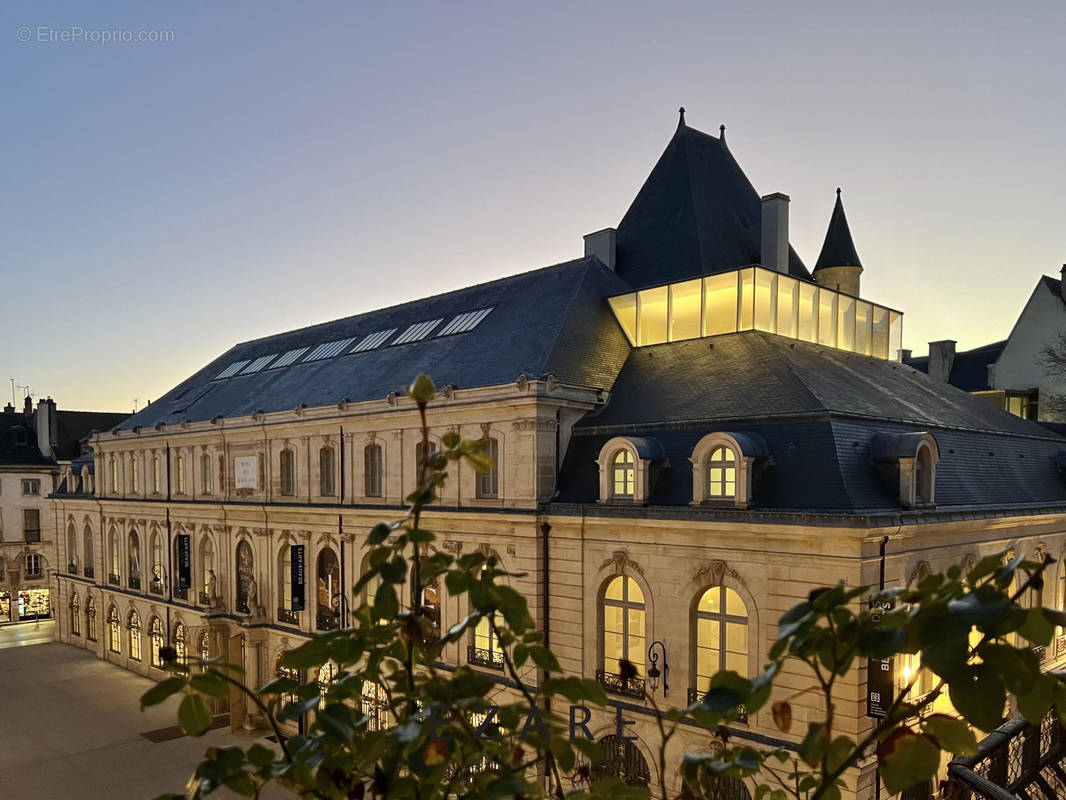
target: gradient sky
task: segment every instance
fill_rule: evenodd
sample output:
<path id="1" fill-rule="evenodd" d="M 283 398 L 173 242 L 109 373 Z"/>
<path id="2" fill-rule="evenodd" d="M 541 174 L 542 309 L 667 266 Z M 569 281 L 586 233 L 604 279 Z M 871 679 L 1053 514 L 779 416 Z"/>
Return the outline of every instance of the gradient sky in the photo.
<path id="1" fill-rule="evenodd" d="M 1066 258 L 1066 65 L 1066 4 L 1059 2 L 824 3 L 648 2 L 190 2 L 82 8 L 82 4 L 8 0 L 0 9 L 3 191 L 0 195 L 0 376 L 56 398 L 61 408 L 125 411 L 159 395 L 237 342 L 581 256 L 583 234 L 617 223 L 675 129 L 677 106 L 686 106 L 688 124 L 713 133 L 724 121 L 730 147 L 759 192 L 790 194 L 792 242 L 809 267 L 815 262 L 839 184 L 864 268 L 863 296 L 905 311 L 905 346 L 924 353 L 929 340 L 954 337 L 964 349 L 1004 337 L 1041 274 L 1056 274 Z M 88 30 L 173 31 L 172 43 L 37 42 L 40 26 L 61 32 L 76 26 Z M 31 29 L 31 42 L 18 41 L 21 26 Z"/>

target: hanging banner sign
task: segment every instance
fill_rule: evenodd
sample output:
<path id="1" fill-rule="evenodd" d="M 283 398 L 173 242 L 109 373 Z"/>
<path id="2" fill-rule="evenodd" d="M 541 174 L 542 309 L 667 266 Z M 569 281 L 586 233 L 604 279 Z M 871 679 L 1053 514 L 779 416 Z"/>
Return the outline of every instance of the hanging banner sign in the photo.
<path id="1" fill-rule="evenodd" d="M 893 659 L 868 659 L 867 668 L 867 691 L 866 716 L 879 719 L 886 717 L 895 697 L 895 684 Z M 881 614 L 888 612 L 892 609 L 892 602 L 882 602 L 871 607 L 873 621 L 879 624 Z"/>
<path id="2" fill-rule="evenodd" d="M 187 534 L 179 534 L 177 543 L 178 569 L 177 573 L 179 589 L 188 590 L 191 586 L 191 536 Z"/>
<path id="3" fill-rule="evenodd" d="M 303 611 L 305 607 L 305 545 L 294 545 L 290 547 L 291 555 L 291 587 L 292 611 Z"/>

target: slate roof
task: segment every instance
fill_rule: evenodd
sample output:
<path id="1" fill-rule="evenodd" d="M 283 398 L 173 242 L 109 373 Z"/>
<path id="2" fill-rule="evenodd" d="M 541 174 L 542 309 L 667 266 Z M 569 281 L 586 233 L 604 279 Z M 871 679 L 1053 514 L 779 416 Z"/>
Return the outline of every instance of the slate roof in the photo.
<path id="1" fill-rule="evenodd" d="M 1024 421 L 904 365 L 757 332 L 750 332 L 635 349 L 619 374 L 607 407 L 576 424 L 560 475 L 558 503 L 595 503 L 599 479 L 594 463 L 604 442 L 617 435 L 653 438 L 663 446 L 667 459 L 657 467 L 649 506 L 687 506 L 691 500 L 692 466 L 688 459 L 700 437 L 715 431 L 752 433 L 765 440 L 773 466 L 759 472 L 754 501 L 760 509 L 850 513 L 899 508 L 898 489 L 883 479 L 873 464 L 870 448 L 876 435 L 929 431 L 938 438 L 941 456 L 937 471 L 937 507 L 1066 502 L 1066 486 L 1052 462 L 1064 442 L 1033 423 Z"/>
<path id="2" fill-rule="evenodd" d="M 420 300 L 236 345 L 183 383 L 117 426 L 123 429 L 187 420 L 197 421 L 292 409 L 301 403 L 309 407 L 337 404 L 343 397 L 355 402 L 385 398 L 420 372 L 430 373 L 437 384 L 465 388 L 506 384 L 525 374 L 536 379 L 553 373 L 561 382 L 608 389 L 629 353 L 629 344 L 603 298 L 632 289 L 593 256 Z M 354 337 L 356 344 L 367 334 L 443 317 L 435 333 L 420 341 L 315 361 L 213 381 L 231 363 Z M 433 335 L 458 314 L 489 307 L 494 309 L 470 332 L 440 337 Z"/>
<path id="3" fill-rule="evenodd" d="M 988 366 L 997 362 L 1008 340 L 1002 340 L 969 350 L 956 353 L 948 383 L 953 386 L 967 392 L 986 391 L 991 389 L 988 380 Z M 908 359 L 905 364 L 923 373 L 927 373 L 929 357 L 927 355 Z"/>
<path id="4" fill-rule="evenodd" d="M 82 455 L 86 448 L 88 438 L 94 431 L 108 431 L 116 426 L 130 415 L 123 413 L 71 411 L 59 409 L 56 413 L 58 425 L 57 442 L 54 448 L 56 458 L 60 460 L 72 460 Z"/>
<path id="5" fill-rule="evenodd" d="M 760 262 L 761 238 L 761 199 L 722 138 L 713 137 L 685 125 L 683 120 L 616 229 L 616 273 L 638 289 L 734 269 Z M 811 277 L 797 254 L 790 247 L 789 270 L 792 275 L 807 279 Z"/>
<path id="6" fill-rule="evenodd" d="M 841 200 L 841 191 L 838 187 L 835 204 L 822 248 L 815 267 L 815 272 L 823 268 L 845 266 L 863 267 L 856 250 Z"/>
<path id="7" fill-rule="evenodd" d="M 36 432 L 31 419 L 20 413 L 0 413 L 0 466 L 52 466 L 55 462 L 45 457 L 38 448 Z"/>

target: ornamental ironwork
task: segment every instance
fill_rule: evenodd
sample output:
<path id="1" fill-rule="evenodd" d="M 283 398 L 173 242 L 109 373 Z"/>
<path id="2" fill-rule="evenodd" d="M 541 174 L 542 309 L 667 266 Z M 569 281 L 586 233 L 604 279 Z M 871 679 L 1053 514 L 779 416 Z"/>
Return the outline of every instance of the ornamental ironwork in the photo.
<path id="1" fill-rule="evenodd" d="M 597 670 L 596 679 L 606 691 L 613 693 L 632 697 L 643 698 L 645 693 L 645 682 L 643 678 L 637 677 L 626 677 L 603 670 Z"/>
<path id="2" fill-rule="evenodd" d="M 108 573 L 108 584 L 118 586 L 120 585 L 120 576 L 114 573 Z"/>
<path id="3" fill-rule="evenodd" d="M 83 566 L 83 575 L 86 577 L 91 579 L 94 578 L 94 568 L 91 566 Z"/>
<path id="4" fill-rule="evenodd" d="M 138 577 L 130 576 L 128 580 L 128 584 L 129 588 L 136 590 L 141 590 L 141 579 Z"/>
<path id="5" fill-rule="evenodd" d="M 298 613 L 289 609 L 279 607 L 277 613 L 278 621 L 284 623 L 295 625 L 298 625 Z"/>
<path id="6" fill-rule="evenodd" d="M 469 645 L 467 652 L 467 663 L 502 671 L 504 667 L 504 660 L 502 652 L 497 650 L 490 650 Z"/>
<path id="7" fill-rule="evenodd" d="M 324 631 L 339 630 L 339 614 L 332 611 L 327 611 L 319 610 L 316 615 L 316 626 L 318 630 Z"/>
<path id="8" fill-rule="evenodd" d="M 689 705 L 700 701 L 705 693 L 694 687 L 688 688 L 687 701 Z M 736 707 L 736 715 L 735 722 L 746 724 L 748 721 L 748 714 L 743 704 Z"/>

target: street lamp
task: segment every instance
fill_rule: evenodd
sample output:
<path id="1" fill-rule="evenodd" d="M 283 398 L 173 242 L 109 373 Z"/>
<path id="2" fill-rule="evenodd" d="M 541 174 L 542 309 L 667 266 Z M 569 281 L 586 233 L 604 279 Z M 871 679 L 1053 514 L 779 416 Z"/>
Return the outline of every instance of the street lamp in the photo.
<path id="1" fill-rule="evenodd" d="M 650 683 L 652 692 L 656 691 L 658 687 L 660 675 L 662 676 L 663 692 L 663 696 L 666 697 L 668 693 L 668 678 L 669 666 L 667 660 L 665 643 L 657 640 L 650 645 L 648 651 L 648 655 L 651 666 L 647 673 Z M 662 660 L 662 672 L 658 669 L 659 654 L 654 651 L 657 646 L 661 650 Z"/>

